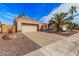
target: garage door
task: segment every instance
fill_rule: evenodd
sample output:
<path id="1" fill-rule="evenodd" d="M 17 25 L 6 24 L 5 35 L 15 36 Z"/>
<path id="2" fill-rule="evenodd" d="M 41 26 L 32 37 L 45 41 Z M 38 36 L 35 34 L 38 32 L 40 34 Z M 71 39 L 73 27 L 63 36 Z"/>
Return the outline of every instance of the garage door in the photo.
<path id="1" fill-rule="evenodd" d="M 35 25 L 22 25 L 22 32 L 36 32 L 37 30 L 37 26 Z"/>

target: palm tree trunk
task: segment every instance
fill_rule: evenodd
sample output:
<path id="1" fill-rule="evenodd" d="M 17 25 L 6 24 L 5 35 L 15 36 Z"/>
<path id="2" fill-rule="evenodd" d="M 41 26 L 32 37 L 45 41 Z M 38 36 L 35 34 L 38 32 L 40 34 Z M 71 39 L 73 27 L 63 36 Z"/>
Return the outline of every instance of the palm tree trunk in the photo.
<path id="1" fill-rule="evenodd" d="M 61 30 L 60 25 L 58 23 L 56 27 L 57 27 L 57 32 L 60 32 Z"/>
<path id="2" fill-rule="evenodd" d="M 74 23 L 72 22 L 73 18 L 73 14 L 72 12 L 71 17 L 70 23 Z M 74 30 L 73 29 L 71 24 L 71 26 L 70 31 Z"/>

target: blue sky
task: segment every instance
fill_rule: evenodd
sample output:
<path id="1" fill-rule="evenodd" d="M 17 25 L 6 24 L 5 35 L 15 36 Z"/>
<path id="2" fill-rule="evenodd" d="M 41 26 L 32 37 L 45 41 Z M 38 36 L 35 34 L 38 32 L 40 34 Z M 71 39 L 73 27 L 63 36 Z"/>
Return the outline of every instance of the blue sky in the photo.
<path id="1" fill-rule="evenodd" d="M 12 24 L 15 17 L 16 18 L 21 12 L 25 13 L 26 16 L 30 18 L 36 19 L 36 20 L 40 21 L 41 18 L 50 14 L 52 11 L 53 10 L 61 5 L 60 3 L 27 3 L 23 4 L 25 3 L 21 4 L 23 3 L 15 4 L 17 3 L 11 4 L 13 3 L 8 3 L 6 4 L 0 4 L 0 19 L 2 22 L 3 23 L 8 24 Z"/>
<path id="2" fill-rule="evenodd" d="M 53 15 L 54 14 L 58 12 L 68 12 L 71 6 L 76 6 L 77 8 L 77 13 L 73 14 L 75 15 L 77 16 L 75 16 L 73 21 L 78 24 L 79 24 L 79 4 L 73 3 L 64 3 L 66 4 L 62 3 L 64 4 L 58 3 L 24 3 L 26 4 L 22 3 L 12 3 L 14 4 L 10 3 L 6 3 L 8 4 L 2 3 L 4 4 L 0 4 L 0 21 L 3 23 L 8 24 L 12 24 L 14 20 L 14 18 L 16 18 L 21 12 L 25 13 L 26 17 L 32 18 L 39 21 L 47 23 L 51 18 Z"/>

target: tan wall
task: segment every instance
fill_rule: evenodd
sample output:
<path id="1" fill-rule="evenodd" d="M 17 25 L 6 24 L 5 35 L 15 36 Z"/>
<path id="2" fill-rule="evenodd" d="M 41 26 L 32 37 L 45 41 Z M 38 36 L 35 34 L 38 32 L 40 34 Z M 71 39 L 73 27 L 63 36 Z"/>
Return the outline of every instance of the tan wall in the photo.
<path id="1" fill-rule="evenodd" d="M 22 31 L 24 29 L 27 29 L 23 27 L 21 22 L 20 21 L 16 23 L 18 24 L 16 25 L 17 27 L 17 31 Z M 37 29 L 38 27 L 37 31 L 38 29 L 39 31 L 41 27 L 41 23 L 40 25 L 39 23 Z M 26 25 L 24 26 L 28 26 L 30 25 Z M 34 30 L 33 28 L 30 29 Z M 26 28 L 29 29 L 31 28 Z M 33 26 L 32 24 L 31 26 Z M 27 23 L 26 22 L 26 24 L 27 24 Z M 29 24 L 30 24 L 30 23 L 29 22 Z M 24 30 L 24 31 L 25 31 L 26 30 Z M 28 32 L 29 32 L 29 31 L 28 30 Z M 36 30 L 35 30 L 35 31 L 36 31 Z"/>
<path id="2" fill-rule="evenodd" d="M 0 34 L 1 32 L 1 26 L 0 28 Z"/>
<path id="3" fill-rule="evenodd" d="M 2 30 L 1 28 L 2 32 L 3 33 L 9 32 L 8 31 L 8 26 L 6 25 L 2 25 Z"/>
<path id="4" fill-rule="evenodd" d="M 17 25 L 17 30 L 22 30 L 22 27 L 21 22 L 18 22 Z"/>
<path id="5" fill-rule="evenodd" d="M 39 24 L 38 23 L 39 27 L 39 30 L 41 30 L 41 26 L 43 25 Z"/>
<path id="6" fill-rule="evenodd" d="M 41 30 L 41 26 L 43 25 L 41 22 L 33 20 L 31 20 L 27 18 L 18 18 L 21 20 L 17 21 L 15 22 L 17 22 L 16 27 L 17 27 L 17 31 L 18 31 L 22 30 L 22 26 L 21 23 L 34 24 L 38 24 L 38 30 Z"/>
<path id="7" fill-rule="evenodd" d="M 15 31 L 15 29 L 16 28 L 12 27 L 12 25 L 8 25 L 2 24 L 1 29 L 2 34 L 3 33 L 8 33 L 11 29 L 14 33 Z"/>

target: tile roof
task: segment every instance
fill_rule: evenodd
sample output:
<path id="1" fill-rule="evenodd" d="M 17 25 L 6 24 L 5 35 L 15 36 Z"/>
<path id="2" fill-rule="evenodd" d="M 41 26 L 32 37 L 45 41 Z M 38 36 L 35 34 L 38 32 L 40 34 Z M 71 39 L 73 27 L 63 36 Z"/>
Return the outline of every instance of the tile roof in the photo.
<path id="1" fill-rule="evenodd" d="M 16 18 L 15 20 L 16 22 L 20 21 L 24 23 L 25 22 L 26 24 L 26 22 L 30 23 L 41 24 L 46 24 L 42 22 L 40 22 L 40 21 L 29 18 L 25 17 L 19 17 L 21 18 Z"/>

